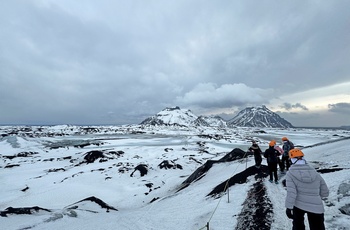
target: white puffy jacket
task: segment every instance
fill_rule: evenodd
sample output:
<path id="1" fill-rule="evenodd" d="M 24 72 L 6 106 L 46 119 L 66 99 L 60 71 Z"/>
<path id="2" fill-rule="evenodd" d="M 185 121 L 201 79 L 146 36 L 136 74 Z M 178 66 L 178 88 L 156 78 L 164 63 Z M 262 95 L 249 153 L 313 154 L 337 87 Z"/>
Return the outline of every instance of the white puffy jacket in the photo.
<path id="1" fill-rule="evenodd" d="M 324 213 L 324 208 L 323 203 L 321 198 L 329 196 L 329 190 L 324 180 L 318 172 L 313 168 L 307 164 L 293 164 L 289 169 L 286 175 L 287 196 L 285 202 L 285 208 L 293 209 L 294 206 L 305 211 L 319 214 Z"/>

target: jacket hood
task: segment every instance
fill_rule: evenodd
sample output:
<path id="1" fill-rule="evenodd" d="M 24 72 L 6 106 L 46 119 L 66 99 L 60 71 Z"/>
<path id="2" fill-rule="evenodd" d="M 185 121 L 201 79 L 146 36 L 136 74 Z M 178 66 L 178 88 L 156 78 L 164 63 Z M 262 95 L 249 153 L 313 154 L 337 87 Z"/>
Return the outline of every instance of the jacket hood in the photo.
<path id="1" fill-rule="evenodd" d="M 296 164 L 291 166 L 288 172 L 291 176 L 300 181 L 304 183 L 310 183 L 316 180 L 318 174 L 315 169 L 306 164 Z"/>

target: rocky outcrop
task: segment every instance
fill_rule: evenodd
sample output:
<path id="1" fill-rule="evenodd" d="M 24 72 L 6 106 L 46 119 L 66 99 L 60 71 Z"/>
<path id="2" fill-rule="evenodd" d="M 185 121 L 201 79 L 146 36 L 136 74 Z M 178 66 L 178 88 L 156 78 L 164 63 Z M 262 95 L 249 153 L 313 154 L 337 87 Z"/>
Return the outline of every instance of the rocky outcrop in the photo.
<path id="1" fill-rule="evenodd" d="M 182 183 L 180 189 L 177 191 L 179 191 L 185 188 L 191 183 L 196 180 L 198 180 L 205 175 L 206 172 L 216 163 L 228 162 L 236 160 L 241 159 L 248 156 L 250 153 L 245 152 L 239 148 L 235 148 L 229 153 L 225 155 L 225 156 L 218 160 L 209 160 L 204 164 L 201 166 L 193 173 Z"/>
<path id="2" fill-rule="evenodd" d="M 37 207 L 39 206 L 35 206 L 33 207 L 25 207 L 17 208 L 9 207 L 4 210 L 5 211 L 0 212 L 0 216 L 5 217 L 10 214 L 14 214 L 21 215 L 26 214 L 28 215 L 39 212 L 40 211 L 51 212 L 51 210 L 45 208 Z"/>
<path id="3" fill-rule="evenodd" d="M 139 171 L 141 176 L 142 177 L 148 173 L 148 166 L 145 164 L 140 164 L 136 166 L 134 170 L 131 174 L 130 177 L 134 176 L 132 175 L 137 171 Z"/>

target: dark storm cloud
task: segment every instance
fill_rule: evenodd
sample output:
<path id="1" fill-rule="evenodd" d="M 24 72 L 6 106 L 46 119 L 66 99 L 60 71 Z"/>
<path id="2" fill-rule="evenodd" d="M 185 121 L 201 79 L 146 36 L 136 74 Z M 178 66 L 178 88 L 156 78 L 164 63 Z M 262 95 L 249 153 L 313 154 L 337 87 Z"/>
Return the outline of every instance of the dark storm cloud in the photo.
<path id="1" fill-rule="evenodd" d="M 337 103 L 335 104 L 330 104 L 328 105 L 329 111 L 336 113 L 340 113 L 347 114 L 350 116 L 350 103 Z"/>
<path id="2" fill-rule="evenodd" d="M 175 106 L 195 108 L 199 111 L 265 104 L 278 97 L 349 81 L 350 72 L 348 63 L 350 34 L 348 29 L 350 1 L 325 1 L 321 2 L 299 1 L 286 2 L 226 1 L 138 1 L 134 0 L 100 1 L 59 1 L 43 0 L 23 1 L 0 1 L 0 124 L 32 123 L 53 124 L 61 123 L 90 124 L 140 123 L 144 117 L 158 112 L 167 106 Z M 294 102 L 289 105 L 306 110 L 301 100 L 299 105 Z"/>

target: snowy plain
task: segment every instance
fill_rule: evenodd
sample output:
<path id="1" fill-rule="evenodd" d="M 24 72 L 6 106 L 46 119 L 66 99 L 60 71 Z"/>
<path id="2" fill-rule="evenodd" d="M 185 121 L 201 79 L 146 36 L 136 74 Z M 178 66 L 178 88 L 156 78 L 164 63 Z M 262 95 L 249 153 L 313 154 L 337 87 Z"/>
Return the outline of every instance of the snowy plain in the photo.
<path id="1" fill-rule="evenodd" d="M 350 183 L 350 131 L 331 129 L 307 129 L 297 128 L 283 129 L 261 128 L 220 128 L 148 127 L 132 126 L 81 127 L 73 126 L 24 127 L 0 126 L 0 213 L 0 228 L 8 230 L 31 229 L 35 230 L 44 229 L 60 230 L 65 229 L 85 229 L 156 230 L 175 229 L 188 230 L 210 229 L 215 230 L 236 229 L 244 202 L 252 195 L 248 192 L 257 180 L 251 175 L 246 182 L 230 186 L 228 190 L 214 197 L 207 195 L 218 185 L 255 164 L 252 156 L 233 161 L 214 164 L 202 177 L 183 188 L 183 182 L 197 169 L 209 160 L 218 160 L 236 148 L 246 151 L 249 147 L 252 139 L 256 140 L 263 151 L 267 148 L 269 141 L 274 138 L 281 146 L 281 137 L 286 136 L 293 141 L 297 148 L 302 148 L 308 163 L 317 169 L 323 171 L 322 175 L 330 190 L 330 196 L 324 200 L 326 229 L 350 229 L 350 216 L 341 212 L 341 208 L 350 206 L 350 191 L 346 190 Z M 282 184 L 271 184 L 265 177 L 262 182 L 272 206 L 272 216 L 268 218 L 269 225 L 267 229 L 292 229 L 292 223 L 285 215 L 284 203 L 286 191 Z M 43 208 L 30 214 L 5 214 L 9 207 L 19 208 L 36 206 Z M 102 151 L 104 157 L 91 163 L 84 162 L 84 158 L 90 151 Z M 147 165 L 148 171 L 143 177 L 138 170 L 131 176 L 134 168 L 141 164 Z M 90 197 L 96 197 L 113 210 L 106 208 L 90 200 L 83 200 Z M 158 166 L 165 160 L 175 166 L 167 169 Z"/>

